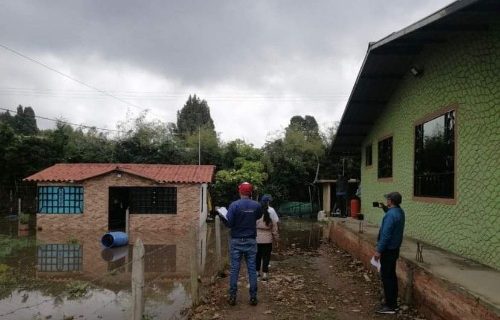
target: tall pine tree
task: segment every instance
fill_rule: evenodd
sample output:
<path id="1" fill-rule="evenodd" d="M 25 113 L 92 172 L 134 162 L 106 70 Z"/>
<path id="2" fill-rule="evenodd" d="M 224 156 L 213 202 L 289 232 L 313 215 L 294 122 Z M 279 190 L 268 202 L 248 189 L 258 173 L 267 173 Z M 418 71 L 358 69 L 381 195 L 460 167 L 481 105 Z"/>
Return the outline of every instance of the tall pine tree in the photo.
<path id="1" fill-rule="evenodd" d="M 198 132 L 199 128 L 211 131 L 215 134 L 214 122 L 211 117 L 209 107 L 206 101 L 201 99 L 195 95 L 192 96 L 190 95 L 187 101 L 181 110 L 177 112 L 177 132 L 186 137 L 193 134 Z"/>

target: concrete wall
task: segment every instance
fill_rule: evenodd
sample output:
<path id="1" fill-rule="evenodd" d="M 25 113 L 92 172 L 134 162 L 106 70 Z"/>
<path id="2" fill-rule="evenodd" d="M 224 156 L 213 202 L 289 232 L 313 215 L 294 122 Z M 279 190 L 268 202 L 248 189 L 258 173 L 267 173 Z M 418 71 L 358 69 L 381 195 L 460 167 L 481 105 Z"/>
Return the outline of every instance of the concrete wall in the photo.
<path id="1" fill-rule="evenodd" d="M 198 227 L 200 212 L 200 185 L 187 184 L 167 185 L 157 185 L 152 181 L 124 173 L 118 176 L 115 172 L 106 175 L 87 180 L 82 183 L 84 190 L 84 214 L 37 214 L 37 227 L 45 230 L 64 229 L 87 229 L 108 231 L 108 213 L 109 187 L 150 186 L 177 187 L 177 214 L 130 214 L 130 230 L 132 231 L 151 230 L 149 231 L 172 229 L 186 229 L 194 226 Z"/>
<path id="2" fill-rule="evenodd" d="M 382 210 L 371 207 L 372 201 L 383 201 L 383 193 L 399 190 L 403 196 L 403 206 L 407 215 L 406 234 L 453 252 L 496 268 L 500 269 L 500 74 L 500 24 L 487 31 L 480 33 L 459 33 L 445 42 L 423 50 L 414 64 L 424 68 L 422 76 L 414 77 L 409 74 L 403 80 L 362 146 L 363 154 L 361 173 L 362 197 L 362 211 L 369 222 L 380 223 L 383 214 Z M 413 199 L 414 128 L 417 121 L 451 106 L 456 107 L 456 143 L 455 200 L 450 203 L 435 200 L 425 201 Z M 385 181 L 377 180 L 378 141 L 388 135 L 393 135 L 393 178 Z M 373 166 L 365 167 L 365 146 L 373 144 Z"/>
<path id="3" fill-rule="evenodd" d="M 464 319 L 473 320 L 495 320 L 499 317 L 492 308 L 476 297 L 457 285 L 435 276 L 419 265 L 407 259 L 400 257 L 397 266 L 397 272 L 399 288 L 399 293 L 402 301 L 415 305 L 421 313 L 431 320 L 460 320 Z M 362 234 L 354 232 L 348 229 L 340 223 L 334 223 L 330 225 L 329 234 L 329 238 L 341 248 L 347 251 L 360 260 L 367 268 L 371 268 L 370 261 L 375 252 L 375 244 Z"/>

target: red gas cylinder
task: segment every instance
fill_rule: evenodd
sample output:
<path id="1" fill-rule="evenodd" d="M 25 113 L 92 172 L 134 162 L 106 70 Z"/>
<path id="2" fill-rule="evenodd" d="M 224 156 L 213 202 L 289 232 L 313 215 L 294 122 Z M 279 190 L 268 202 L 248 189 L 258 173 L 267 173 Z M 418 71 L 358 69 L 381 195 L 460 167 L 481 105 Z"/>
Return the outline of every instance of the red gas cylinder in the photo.
<path id="1" fill-rule="evenodd" d="M 351 199 L 350 205 L 351 217 L 356 218 L 357 218 L 357 216 L 360 212 L 360 200 L 355 198 L 356 199 Z"/>

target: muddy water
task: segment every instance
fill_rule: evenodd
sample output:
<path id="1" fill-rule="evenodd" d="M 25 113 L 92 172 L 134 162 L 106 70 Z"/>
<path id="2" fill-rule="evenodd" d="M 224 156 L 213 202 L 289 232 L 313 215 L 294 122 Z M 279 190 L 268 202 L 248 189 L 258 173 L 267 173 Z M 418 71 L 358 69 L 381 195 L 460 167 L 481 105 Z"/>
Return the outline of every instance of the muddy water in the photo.
<path id="1" fill-rule="evenodd" d="M 315 221 L 307 218 L 302 219 L 296 218 L 291 218 L 283 217 L 280 222 L 280 247 L 284 249 L 291 248 L 298 248 L 306 250 L 309 249 L 315 249 L 319 247 L 323 232 L 323 227 Z"/>
<path id="2" fill-rule="evenodd" d="M 125 319 L 129 317 L 131 296 L 131 266 L 133 245 L 110 249 L 103 248 L 100 242 L 103 232 L 79 230 L 63 232 L 35 231 L 33 227 L 28 231 L 19 231 L 17 221 L 10 221 L 0 218 L 0 319 L 61 319 L 72 316 L 76 319 Z M 210 224 L 205 228 L 198 230 L 198 239 L 196 245 L 192 233 L 184 231 L 159 233 L 131 233 L 129 242 L 133 244 L 138 237 L 145 243 L 145 314 L 147 319 L 186 319 L 185 312 L 192 304 L 191 284 L 192 259 L 196 259 L 199 275 L 203 280 L 216 273 L 215 240 L 214 224 Z M 319 246 L 323 227 L 307 219 L 291 219 L 283 218 L 280 227 L 280 248 L 313 249 Z M 223 228 L 222 252 L 224 256 L 228 253 L 226 233 Z M 193 246 L 198 249 L 193 253 Z M 227 256 L 222 258 L 227 261 Z"/>
<path id="3" fill-rule="evenodd" d="M 0 319 L 62 319 L 66 316 L 72 316 L 76 319 L 127 319 L 130 311 L 132 245 L 111 249 L 104 249 L 99 242 L 103 232 L 83 231 L 54 232 L 42 231 L 37 232 L 32 228 L 27 232 L 18 231 L 17 222 L 1 219 L 0 224 Z M 184 311 L 191 306 L 191 277 L 193 252 L 192 248 L 196 245 L 196 260 L 202 277 L 211 264 L 214 233 L 211 224 L 207 228 L 200 230 L 198 243 L 194 245 L 194 239 L 189 232 L 149 233 L 131 233 L 131 244 L 139 237 L 145 244 L 145 313 L 148 319 L 185 319 Z"/>

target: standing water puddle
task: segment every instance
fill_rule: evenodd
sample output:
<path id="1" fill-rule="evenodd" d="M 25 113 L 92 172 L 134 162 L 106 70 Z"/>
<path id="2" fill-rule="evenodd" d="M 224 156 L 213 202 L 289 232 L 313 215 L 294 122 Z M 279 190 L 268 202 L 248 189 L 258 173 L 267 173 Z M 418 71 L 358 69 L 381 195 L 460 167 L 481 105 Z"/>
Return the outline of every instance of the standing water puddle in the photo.
<path id="1" fill-rule="evenodd" d="M 131 301 L 131 277 L 133 254 L 133 245 L 110 249 L 103 248 L 100 242 L 103 232 L 95 232 L 87 230 L 69 231 L 18 231 L 17 221 L 9 221 L 1 219 L 0 224 L 0 319 L 125 319 L 129 317 Z M 215 233 L 213 223 L 200 230 L 196 244 L 192 233 L 184 231 L 172 231 L 132 233 L 128 243 L 133 243 L 138 237 L 143 241 L 145 249 L 145 319 L 186 319 L 185 311 L 191 306 L 192 300 L 191 290 L 193 263 L 196 259 L 199 275 L 202 279 L 215 274 L 218 263 L 215 256 Z M 289 219 L 283 218 L 280 229 L 281 249 L 291 248 L 307 250 L 318 248 L 322 235 L 322 226 L 309 220 Z M 222 244 L 223 260 L 227 261 L 227 232 L 222 232 L 223 237 Z"/>
<path id="2" fill-rule="evenodd" d="M 17 222 L 1 220 L 0 225 L 0 319 L 124 319 L 129 317 L 131 301 L 131 278 L 133 245 L 110 249 L 104 249 L 100 242 L 103 232 L 81 231 L 64 232 L 58 231 L 18 232 Z M 145 250 L 145 319 L 185 319 L 184 311 L 191 306 L 191 260 L 193 256 L 191 248 L 197 246 L 196 257 L 201 276 L 207 268 L 207 250 L 212 253 L 213 225 L 200 231 L 198 244 L 194 245 L 194 238 L 188 232 L 132 233 L 129 243 L 133 243 L 138 237 L 143 241 Z"/>

